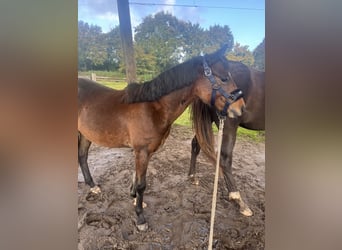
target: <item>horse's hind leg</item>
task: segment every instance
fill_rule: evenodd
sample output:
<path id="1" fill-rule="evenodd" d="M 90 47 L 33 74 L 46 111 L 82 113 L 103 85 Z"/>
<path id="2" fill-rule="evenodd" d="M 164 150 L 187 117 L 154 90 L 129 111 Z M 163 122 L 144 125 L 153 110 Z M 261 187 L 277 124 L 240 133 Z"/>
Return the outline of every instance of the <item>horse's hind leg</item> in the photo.
<path id="1" fill-rule="evenodd" d="M 99 193 L 100 191 L 99 187 L 95 185 L 90 172 L 89 169 L 87 161 L 88 157 L 88 153 L 91 142 L 88 140 L 79 132 L 78 135 L 78 159 L 79 163 L 85 182 L 85 183 L 91 187 L 91 192 L 95 193 Z"/>
<path id="2" fill-rule="evenodd" d="M 196 137 L 195 135 L 193 139 L 192 138 L 191 149 L 191 158 L 189 172 L 188 174 L 192 180 L 194 184 L 198 184 L 198 179 L 197 181 L 195 177 L 196 171 L 196 161 L 201 149 Z"/>
<path id="3" fill-rule="evenodd" d="M 237 126 L 232 128 L 226 129 L 224 132 L 226 132 L 223 139 L 222 144 L 220 163 L 229 194 L 229 199 L 235 201 L 239 205 L 240 209 L 240 213 L 246 216 L 250 216 L 254 214 L 253 213 L 248 206 L 242 199 L 240 193 L 237 189 L 236 184 L 234 178 L 232 174 L 232 161 L 233 151 L 235 144 L 236 138 Z"/>

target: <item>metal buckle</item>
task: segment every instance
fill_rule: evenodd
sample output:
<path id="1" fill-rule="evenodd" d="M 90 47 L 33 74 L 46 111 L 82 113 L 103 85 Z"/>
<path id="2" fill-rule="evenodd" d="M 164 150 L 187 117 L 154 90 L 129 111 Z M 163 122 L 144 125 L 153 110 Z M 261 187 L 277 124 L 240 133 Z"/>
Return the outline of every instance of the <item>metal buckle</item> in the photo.
<path id="1" fill-rule="evenodd" d="M 238 89 L 237 89 L 233 91 L 232 91 L 229 97 L 230 97 L 231 100 L 235 101 L 241 98 L 242 96 L 243 98 L 243 94 L 242 90 Z"/>
<path id="2" fill-rule="evenodd" d="M 204 65 L 204 73 L 206 77 L 207 75 L 207 77 L 211 75 L 212 75 L 211 67 L 210 69 L 208 66 Z"/>
<path id="3" fill-rule="evenodd" d="M 223 114 L 223 109 L 222 111 L 216 110 L 216 114 L 218 118 L 222 121 L 225 121 L 227 117 L 227 114 Z"/>
<path id="4" fill-rule="evenodd" d="M 221 88 L 221 86 L 215 81 L 216 82 L 212 84 L 212 89 L 213 89 L 217 90 Z"/>
<path id="5" fill-rule="evenodd" d="M 203 57 L 203 65 L 205 77 L 206 75 L 207 77 L 211 75 L 212 75 L 212 73 L 211 69 L 208 65 L 205 59 L 205 57 Z"/>

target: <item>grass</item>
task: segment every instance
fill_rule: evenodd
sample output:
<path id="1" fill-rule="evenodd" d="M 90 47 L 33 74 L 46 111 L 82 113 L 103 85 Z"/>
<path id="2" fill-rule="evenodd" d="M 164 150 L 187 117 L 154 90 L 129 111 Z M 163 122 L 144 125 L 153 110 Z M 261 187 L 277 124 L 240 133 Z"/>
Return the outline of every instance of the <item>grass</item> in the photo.
<path id="1" fill-rule="evenodd" d="M 78 74 L 80 76 L 85 76 L 89 77 L 92 73 L 95 73 L 97 76 L 114 78 L 116 79 L 120 79 L 124 80 L 126 77 L 126 75 L 120 72 L 116 71 L 79 71 Z M 154 74 L 150 73 L 144 73 L 146 74 L 141 74 L 137 75 L 137 82 L 143 82 L 151 80 L 154 76 Z M 100 80 L 99 81 L 100 83 Z"/>
<path id="2" fill-rule="evenodd" d="M 96 81 L 108 87 L 119 90 L 123 89 L 127 86 L 127 82 L 114 82 L 100 81 Z"/>
<path id="3" fill-rule="evenodd" d="M 240 127 L 239 126 L 237 133 L 237 138 L 242 138 L 249 139 L 256 142 L 264 142 L 265 140 L 265 131 L 258 131 L 250 130 Z M 185 126 L 191 128 L 192 126 L 192 124 L 190 120 L 190 112 L 188 107 L 182 114 L 174 123 L 183 126 Z M 213 124 L 212 128 L 213 126 L 214 133 L 217 133 L 218 131 L 217 127 Z"/>
<path id="4" fill-rule="evenodd" d="M 265 131 L 256 131 L 245 129 L 241 127 L 239 127 L 237 133 L 237 137 L 240 138 L 244 138 L 249 139 L 256 142 L 261 142 L 265 141 Z M 189 127 L 191 129 L 192 125 L 190 119 L 190 115 L 189 108 L 187 108 L 177 119 L 174 123 L 178 125 Z M 125 88 L 128 84 L 125 82 L 113 82 L 99 81 L 99 83 L 112 88 L 120 90 Z M 216 133 L 218 130 L 214 124 L 213 128 Z"/>
<path id="5" fill-rule="evenodd" d="M 245 138 L 253 140 L 251 141 L 260 142 L 265 142 L 265 131 L 258 131 L 250 130 L 240 127 L 239 126 L 237 133 L 237 137 L 240 138 Z"/>

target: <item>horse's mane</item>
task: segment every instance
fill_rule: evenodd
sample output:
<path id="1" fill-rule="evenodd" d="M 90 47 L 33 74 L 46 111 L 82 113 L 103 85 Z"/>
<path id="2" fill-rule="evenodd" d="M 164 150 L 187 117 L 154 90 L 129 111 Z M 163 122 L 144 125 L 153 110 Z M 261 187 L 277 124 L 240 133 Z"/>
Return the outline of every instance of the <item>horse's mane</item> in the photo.
<path id="1" fill-rule="evenodd" d="M 203 59 L 202 61 L 201 57 L 195 57 L 187 61 L 171 68 L 171 69 L 165 71 L 158 76 L 152 80 L 140 84 L 138 83 L 133 83 L 129 84 L 125 89 L 125 94 L 123 98 L 123 102 L 127 103 L 144 102 L 155 101 L 159 99 L 163 96 L 171 92 L 191 85 L 195 81 L 199 74 L 199 68 L 202 64 Z"/>

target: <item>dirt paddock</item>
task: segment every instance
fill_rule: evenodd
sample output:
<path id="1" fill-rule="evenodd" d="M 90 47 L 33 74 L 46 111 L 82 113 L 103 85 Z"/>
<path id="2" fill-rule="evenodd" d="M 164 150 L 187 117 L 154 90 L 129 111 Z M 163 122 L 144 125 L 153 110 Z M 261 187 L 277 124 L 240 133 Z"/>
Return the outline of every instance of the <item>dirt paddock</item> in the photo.
<path id="1" fill-rule="evenodd" d="M 89 152 L 89 166 L 95 182 L 101 186 L 102 194 L 94 196 L 88 195 L 89 187 L 84 184 L 83 177 L 79 168 L 78 181 L 78 226 L 79 238 L 78 249 L 132 249 L 137 250 L 154 249 L 207 249 L 209 232 L 212 195 L 215 168 L 204 156 L 200 154 L 197 166 L 198 177 L 200 181 L 198 186 L 192 184 L 187 176 L 189 167 L 191 141 L 193 134 L 191 129 L 175 125 L 165 143 L 152 157 L 149 163 L 147 175 L 147 186 L 144 197 L 147 207 L 144 211 L 149 228 L 146 232 L 139 232 L 135 226 L 136 215 L 129 193 L 134 167 L 133 153 L 131 149 L 110 149 L 92 145 Z M 214 249 L 264 249 L 265 227 L 265 144 L 251 141 L 247 139 L 238 139 L 235 147 L 233 161 L 233 173 L 242 196 L 255 214 L 251 217 L 245 217 L 239 213 L 238 206 L 234 203 L 228 200 L 228 193 L 222 177 L 220 177 L 214 231 Z"/>

